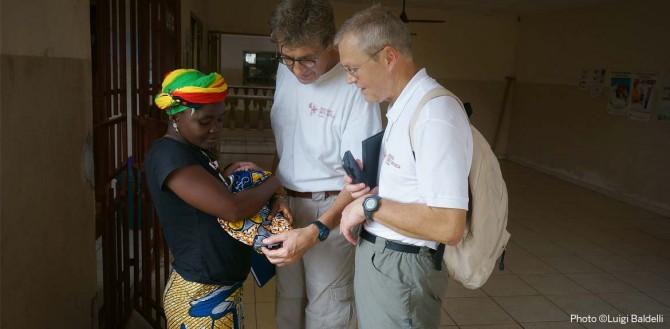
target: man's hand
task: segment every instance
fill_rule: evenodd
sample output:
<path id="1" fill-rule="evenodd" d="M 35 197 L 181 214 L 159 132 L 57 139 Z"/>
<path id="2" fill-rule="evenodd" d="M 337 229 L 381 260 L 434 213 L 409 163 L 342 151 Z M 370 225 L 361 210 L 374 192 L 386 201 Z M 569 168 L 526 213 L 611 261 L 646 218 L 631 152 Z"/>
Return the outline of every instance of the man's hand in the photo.
<path id="1" fill-rule="evenodd" d="M 365 221 L 365 217 L 363 211 L 362 203 L 366 197 L 371 194 L 364 194 L 352 202 L 343 210 L 342 216 L 340 224 L 340 232 L 348 241 L 354 245 L 358 244 L 357 243 L 357 239 L 353 234 L 352 230 L 355 226 L 359 225 Z"/>
<path id="2" fill-rule="evenodd" d="M 353 184 L 353 180 L 349 175 L 344 175 L 345 189 L 351 194 L 352 198 L 356 199 L 364 195 L 372 193 L 372 194 L 376 194 L 378 189 L 376 186 L 372 191 L 365 183 L 361 183 Z M 356 159 L 358 166 L 362 169 L 364 164 L 358 159 Z"/>
<path id="3" fill-rule="evenodd" d="M 282 247 L 274 250 L 271 250 L 264 247 L 261 249 L 270 262 L 279 266 L 282 266 L 290 264 L 299 260 L 310 247 L 317 243 L 319 231 L 316 226 L 311 224 L 304 228 L 295 229 L 266 238 L 262 242 L 267 245 L 282 242 Z"/>

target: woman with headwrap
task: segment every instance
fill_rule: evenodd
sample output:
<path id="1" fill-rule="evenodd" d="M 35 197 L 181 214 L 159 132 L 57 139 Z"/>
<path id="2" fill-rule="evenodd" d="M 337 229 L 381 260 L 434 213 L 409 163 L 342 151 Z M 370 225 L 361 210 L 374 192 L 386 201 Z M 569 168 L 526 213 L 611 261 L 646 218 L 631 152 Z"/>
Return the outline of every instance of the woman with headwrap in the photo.
<path id="1" fill-rule="evenodd" d="M 164 307 L 168 328 L 241 328 L 241 287 L 250 270 L 251 247 L 239 242 L 222 230 L 217 218 L 226 221 L 238 221 L 256 214 L 281 186 L 277 177 L 269 177 L 260 185 L 234 194 L 224 185 L 217 161 L 213 157 L 223 125 L 224 100 L 228 90 L 224 80 L 217 72 L 206 75 L 194 69 L 178 69 L 167 74 L 164 79 L 161 92 L 155 98 L 155 104 L 169 115 L 170 120 L 166 134 L 155 142 L 147 154 L 145 168 L 148 187 L 163 227 L 164 235 L 174 258 L 172 265 L 173 270 L 168 280 L 164 295 Z M 279 198 L 273 198 L 277 201 L 273 206 L 288 215 L 288 206 Z"/>

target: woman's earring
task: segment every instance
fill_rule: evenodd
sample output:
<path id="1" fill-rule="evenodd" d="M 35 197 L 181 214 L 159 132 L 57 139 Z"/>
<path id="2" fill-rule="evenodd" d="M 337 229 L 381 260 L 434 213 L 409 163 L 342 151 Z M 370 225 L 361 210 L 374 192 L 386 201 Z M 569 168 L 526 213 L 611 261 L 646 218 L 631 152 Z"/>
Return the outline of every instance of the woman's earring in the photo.
<path id="1" fill-rule="evenodd" d="M 175 129 L 177 133 L 179 133 L 178 128 L 177 121 L 175 120 L 172 125 L 174 129 Z"/>

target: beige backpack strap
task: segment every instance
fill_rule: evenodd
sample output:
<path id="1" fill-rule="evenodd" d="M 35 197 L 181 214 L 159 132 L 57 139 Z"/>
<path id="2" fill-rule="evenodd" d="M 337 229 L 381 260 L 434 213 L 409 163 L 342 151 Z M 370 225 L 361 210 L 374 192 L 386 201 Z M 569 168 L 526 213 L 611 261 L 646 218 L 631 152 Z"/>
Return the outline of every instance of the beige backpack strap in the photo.
<path id="1" fill-rule="evenodd" d="M 455 98 L 459 103 L 462 109 L 465 111 L 464 107 L 462 103 L 459 98 L 454 95 L 453 93 L 441 86 L 439 86 L 432 89 L 427 93 L 423 96 L 414 112 L 409 125 L 409 133 L 411 150 L 415 159 L 414 145 L 413 138 L 415 125 L 421 111 L 428 101 L 434 98 L 442 96 L 449 96 Z M 445 244 L 440 243 L 435 253 L 433 253 L 433 260 L 435 269 L 440 270 L 442 269 L 442 261 L 445 249 Z"/>
<path id="2" fill-rule="evenodd" d="M 449 96 L 455 98 L 459 103 L 462 109 L 465 111 L 464 107 L 460 99 L 456 96 L 450 91 L 440 86 L 431 90 L 423 96 L 414 112 L 409 125 L 409 129 L 410 145 L 414 155 L 414 144 L 413 139 L 414 131 L 414 127 L 421 111 L 427 102 L 434 98 L 441 96 Z"/>

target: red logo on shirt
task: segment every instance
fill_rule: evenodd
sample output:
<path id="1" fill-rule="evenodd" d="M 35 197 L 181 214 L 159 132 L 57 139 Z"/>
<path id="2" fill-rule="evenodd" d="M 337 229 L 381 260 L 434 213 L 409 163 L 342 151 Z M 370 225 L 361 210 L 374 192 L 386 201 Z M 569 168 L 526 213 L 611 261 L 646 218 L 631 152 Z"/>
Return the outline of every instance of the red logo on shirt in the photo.
<path id="1" fill-rule="evenodd" d="M 329 117 L 330 118 L 335 118 L 335 111 L 321 107 L 313 103 L 309 103 L 310 113 L 311 116 L 316 115 L 323 118 Z"/>
<path id="2" fill-rule="evenodd" d="M 394 156 L 385 152 L 384 153 L 384 163 L 387 165 L 389 165 L 399 169 L 401 166 L 397 163 L 394 160 Z"/>

